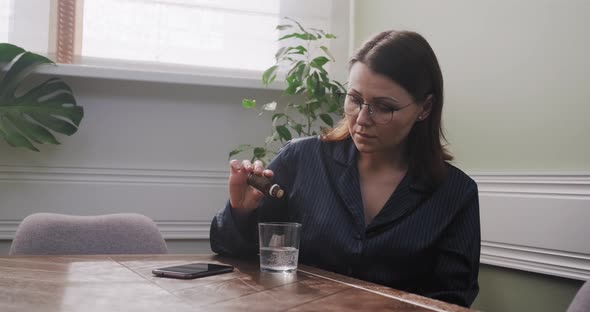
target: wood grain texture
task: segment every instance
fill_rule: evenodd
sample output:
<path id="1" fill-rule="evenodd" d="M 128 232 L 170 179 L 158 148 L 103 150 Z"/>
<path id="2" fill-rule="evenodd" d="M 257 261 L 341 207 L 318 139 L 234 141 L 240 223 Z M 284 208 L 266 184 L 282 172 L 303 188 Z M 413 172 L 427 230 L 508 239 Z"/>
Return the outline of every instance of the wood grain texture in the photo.
<path id="1" fill-rule="evenodd" d="M 317 269 L 303 266 L 296 273 L 284 274 L 260 272 L 256 259 L 240 260 L 207 255 L 117 255 L 113 256 L 34 256 L 0 257 L 0 311 L 40 311 L 47 312 L 78 311 L 232 311 L 434 311 L 470 311 L 463 308 Z M 234 272 L 191 280 L 182 280 L 154 277 L 150 271 L 155 268 L 194 262 L 208 262 L 234 265 Z"/>

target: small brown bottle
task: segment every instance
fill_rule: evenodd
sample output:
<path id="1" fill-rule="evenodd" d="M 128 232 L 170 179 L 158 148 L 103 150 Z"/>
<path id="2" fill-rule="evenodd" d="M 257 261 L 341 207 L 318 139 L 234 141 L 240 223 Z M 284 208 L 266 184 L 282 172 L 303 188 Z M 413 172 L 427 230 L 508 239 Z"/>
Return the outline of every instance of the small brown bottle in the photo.
<path id="1" fill-rule="evenodd" d="M 284 190 L 282 190 L 278 184 L 274 184 L 267 178 L 263 176 L 257 175 L 253 173 L 249 173 L 247 180 L 247 184 L 255 188 L 260 191 L 265 195 L 269 195 L 272 197 L 281 198 L 284 194 Z"/>

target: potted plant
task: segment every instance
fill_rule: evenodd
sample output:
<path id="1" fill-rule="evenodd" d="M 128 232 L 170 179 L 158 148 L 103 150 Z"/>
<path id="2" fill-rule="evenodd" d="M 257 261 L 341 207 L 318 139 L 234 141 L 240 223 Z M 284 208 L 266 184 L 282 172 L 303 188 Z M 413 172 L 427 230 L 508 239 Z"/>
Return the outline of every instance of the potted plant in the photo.
<path id="1" fill-rule="evenodd" d="M 276 150 L 280 147 L 277 143 L 284 143 L 294 137 L 310 136 L 316 135 L 327 127 L 334 127 L 334 116 L 342 116 L 342 104 L 345 87 L 339 82 L 330 78 L 325 66 L 330 62 L 335 61 L 324 42 L 337 38 L 332 34 L 327 33 L 320 29 L 303 27 L 299 22 L 286 18 L 287 24 L 279 25 L 275 28 L 286 33 L 277 40 L 287 43 L 283 47 L 279 48 L 275 55 L 275 64 L 263 72 L 262 83 L 266 86 L 270 85 L 284 70 L 284 80 L 286 84 L 282 99 L 286 104 L 280 105 L 282 111 L 278 112 L 276 100 L 258 107 L 255 99 L 243 99 L 242 106 L 247 109 L 259 110 L 259 117 L 266 112 L 272 113 L 272 132 L 261 145 L 242 144 L 229 153 L 229 158 L 240 153 L 251 150 L 252 154 L 251 160 L 259 159 L 266 163 L 276 154 Z"/>
<path id="2" fill-rule="evenodd" d="M 83 108 L 77 105 L 71 88 L 60 78 L 50 78 L 39 84 L 28 87 L 26 80 L 38 67 L 47 64 L 54 64 L 54 62 L 43 56 L 29 52 L 17 46 L 6 43 L 0 43 L 0 136 L 10 145 L 16 147 L 24 147 L 30 150 L 40 151 L 34 144 L 60 144 L 51 131 L 67 135 L 71 135 L 76 132 L 83 117 Z"/>

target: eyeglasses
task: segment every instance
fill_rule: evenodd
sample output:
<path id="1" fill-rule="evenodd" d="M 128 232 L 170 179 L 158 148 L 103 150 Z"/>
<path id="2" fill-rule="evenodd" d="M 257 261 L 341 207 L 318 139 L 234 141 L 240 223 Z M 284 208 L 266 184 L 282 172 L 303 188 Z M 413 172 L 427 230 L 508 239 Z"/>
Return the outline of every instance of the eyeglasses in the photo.
<path id="1" fill-rule="evenodd" d="M 371 103 L 366 103 L 362 97 L 353 94 L 347 93 L 346 98 L 344 102 L 344 114 L 351 116 L 357 116 L 360 112 L 363 105 L 367 106 L 370 115 L 372 120 L 377 124 L 385 124 L 389 123 L 392 119 L 394 112 L 399 111 L 407 107 L 413 103 L 413 101 L 401 107 L 395 107 L 392 101 L 387 101 L 387 100 Z"/>

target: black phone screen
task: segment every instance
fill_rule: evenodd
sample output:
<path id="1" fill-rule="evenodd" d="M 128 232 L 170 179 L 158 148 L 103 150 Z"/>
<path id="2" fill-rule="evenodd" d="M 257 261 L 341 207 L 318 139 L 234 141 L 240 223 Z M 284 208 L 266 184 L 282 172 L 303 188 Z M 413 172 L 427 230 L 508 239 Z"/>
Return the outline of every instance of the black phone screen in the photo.
<path id="1" fill-rule="evenodd" d="M 182 265 L 155 269 L 151 272 L 156 276 L 177 278 L 186 279 L 208 276 L 224 273 L 231 272 L 233 271 L 233 267 L 228 265 L 224 265 L 208 263 L 194 263 L 192 264 Z"/>

